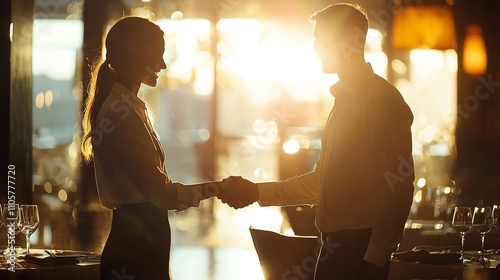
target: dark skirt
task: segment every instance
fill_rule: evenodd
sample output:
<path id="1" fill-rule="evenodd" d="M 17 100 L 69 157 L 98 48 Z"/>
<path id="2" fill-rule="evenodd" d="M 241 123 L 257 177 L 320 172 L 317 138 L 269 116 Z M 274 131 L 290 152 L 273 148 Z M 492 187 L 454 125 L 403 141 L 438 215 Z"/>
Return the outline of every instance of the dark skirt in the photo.
<path id="1" fill-rule="evenodd" d="M 139 203 L 133 204 L 122 205 L 119 209 L 113 210 L 112 227 L 101 256 L 101 280 L 122 279 L 129 279 L 140 280 L 144 279 L 153 280 L 171 280 L 169 263 L 171 240 L 171 234 L 167 211 L 157 207 L 150 203 Z"/>

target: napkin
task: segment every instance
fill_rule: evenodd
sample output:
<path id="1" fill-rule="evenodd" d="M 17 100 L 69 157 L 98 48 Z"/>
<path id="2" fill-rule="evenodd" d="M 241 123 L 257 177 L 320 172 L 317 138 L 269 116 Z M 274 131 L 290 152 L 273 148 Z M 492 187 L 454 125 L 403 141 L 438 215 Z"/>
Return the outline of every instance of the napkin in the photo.
<path id="1" fill-rule="evenodd" d="M 432 251 L 421 249 L 413 249 L 413 250 L 397 252 L 393 253 L 392 259 L 407 262 L 416 262 L 424 264 L 435 264 L 435 265 L 456 263 L 460 263 L 460 257 L 461 257 L 460 253 L 447 251 L 448 250 L 440 251 Z"/>
<path id="2" fill-rule="evenodd" d="M 58 254 L 51 255 L 47 254 L 29 254 L 24 257 L 24 261 L 32 263 L 42 265 L 52 265 L 67 264 L 65 265 L 79 263 L 80 259 L 79 260 L 80 255 L 79 254 L 69 253 L 60 253 Z"/>

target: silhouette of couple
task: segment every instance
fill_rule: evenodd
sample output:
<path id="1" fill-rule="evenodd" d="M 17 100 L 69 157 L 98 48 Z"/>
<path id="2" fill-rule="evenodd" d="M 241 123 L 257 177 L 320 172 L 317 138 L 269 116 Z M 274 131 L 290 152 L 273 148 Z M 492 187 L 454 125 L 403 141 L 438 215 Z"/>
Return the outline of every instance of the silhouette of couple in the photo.
<path id="1" fill-rule="evenodd" d="M 329 89 L 336 100 L 323 131 L 321 154 L 313 171 L 281 181 L 255 184 L 239 176 L 232 176 L 221 181 L 187 185 L 170 180 L 165 165 L 165 154 L 149 118 L 146 105 L 138 96 L 139 87 L 143 84 L 153 87 L 157 85 L 158 72 L 168 68 L 164 60 L 164 34 L 158 26 L 147 19 L 136 17 L 125 17 L 112 26 L 105 39 L 106 57 L 94 67 L 82 123 L 83 130 L 82 155 L 88 162 L 93 161 L 99 196 L 102 205 L 113 210 L 112 226 L 101 257 L 101 279 L 114 279 L 123 273 L 136 279 L 171 279 L 169 261 L 171 235 L 167 210 L 181 210 L 199 206 L 200 201 L 216 196 L 231 207 L 242 208 L 257 201 L 262 206 L 280 206 L 302 204 L 317 204 L 316 224 L 323 244 L 339 243 L 335 251 L 317 261 L 314 279 L 387 279 L 391 254 L 398 248 L 413 198 L 413 164 L 411 156 L 411 126 L 414 116 L 396 88 L 374 73 L 371 66 L 364 58 L 365 39 L 368 28 L 368 14 L 357 4 L 331 4 L 311 15 L 310 20 L 314 25 L 314 53 L 321 59 L 323 73 L 337 73 L 340 80 Z M 405 164 L 411 170 L 401 175 L 401 164 Z"/>

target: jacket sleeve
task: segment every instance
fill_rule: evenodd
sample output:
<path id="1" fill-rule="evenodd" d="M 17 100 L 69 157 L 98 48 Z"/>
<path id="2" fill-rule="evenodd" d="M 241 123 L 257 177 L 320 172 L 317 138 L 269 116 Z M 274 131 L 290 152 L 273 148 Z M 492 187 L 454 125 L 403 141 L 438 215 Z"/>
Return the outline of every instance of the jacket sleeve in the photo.
<path id="1" fill-rule="evenodd" d="M 320 177 L 321 163 L 322 161 L 321 156 L 316 163 L 315 169 L 313 171 L 278 182 L 258 183 L 259 193 L 259 205 L 264 206 L 279 206 L 305 204 L 317 204 L 319 196 Z"/>
<path id="2" fill-rule="evenodd" d="M 199 206 L 200 200 L 204 198 L 203 193 L 202 184 L 194 185 L 186 185 L 172 182 L 161 168 L 160 152 L 156 150 L 153 140 L 140 116 L 134 111 L 131 108 L 129 114 L 125 117 L 118 118 L 117 116 L 110 115 L 111 124 L 113 129 L 106 137 L 110 137 L 110 143 L 113 143 L 111 148 L 119 163 L 137 187 L 144 198 L 161 208 L 169 210 L 182 210 L 194 206 Z"/>
<path id="3" fill-rule="evenodd" d="M 184 210 L 191 207 L 199 207 L 200 201 L 209 198 L 216 196 L 219 192 L 224 186 L 224 183 L 219 181 L 213 181 L 211 182 L 207 182 L 192 184 L 187 185 L 179 182 L 173 182 L 173 185 L 176 187 L 178 195 L 178 203 L 177 210 Z"/>
<path id="4" fill-rule="evenodd" d="M 379 179 L 379 190 L 382 194 L 383 205 L 376 216 L 372 230 L 372 235 L 364 259 L 372 263 L 382 267 L 389 261 L 392 253 L 396 251 L 402 239 L 405 225 L 413 199 L 414 166 L 412 156 L 412 146 L 411 125 L 413 121 L 413 116 L 410 109 L 398 92 L 386 92 L 381 94 L 370 104 L 373 111 L 371 116 L 374 121 L 372 128 L 373 145 L 375 152 L 376 171 Z"/>

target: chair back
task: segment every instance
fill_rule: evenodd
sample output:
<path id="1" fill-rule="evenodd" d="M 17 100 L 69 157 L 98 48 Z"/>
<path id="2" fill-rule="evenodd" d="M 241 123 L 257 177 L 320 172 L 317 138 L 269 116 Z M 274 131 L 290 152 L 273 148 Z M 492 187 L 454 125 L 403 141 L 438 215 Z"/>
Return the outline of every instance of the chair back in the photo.
<path id="1" fill-rule="evenodd" d="M 250 227 L 250 231 L 253 242 L 255 248 L 266 280 L 275 280 L 294 279 L 313 280 L 314 276 L 314 270 L 317 256 L 321 247 L 321 245 L 316 236 L 286 236 L 282 234 L 271 231 L 257 229 Z"/>

